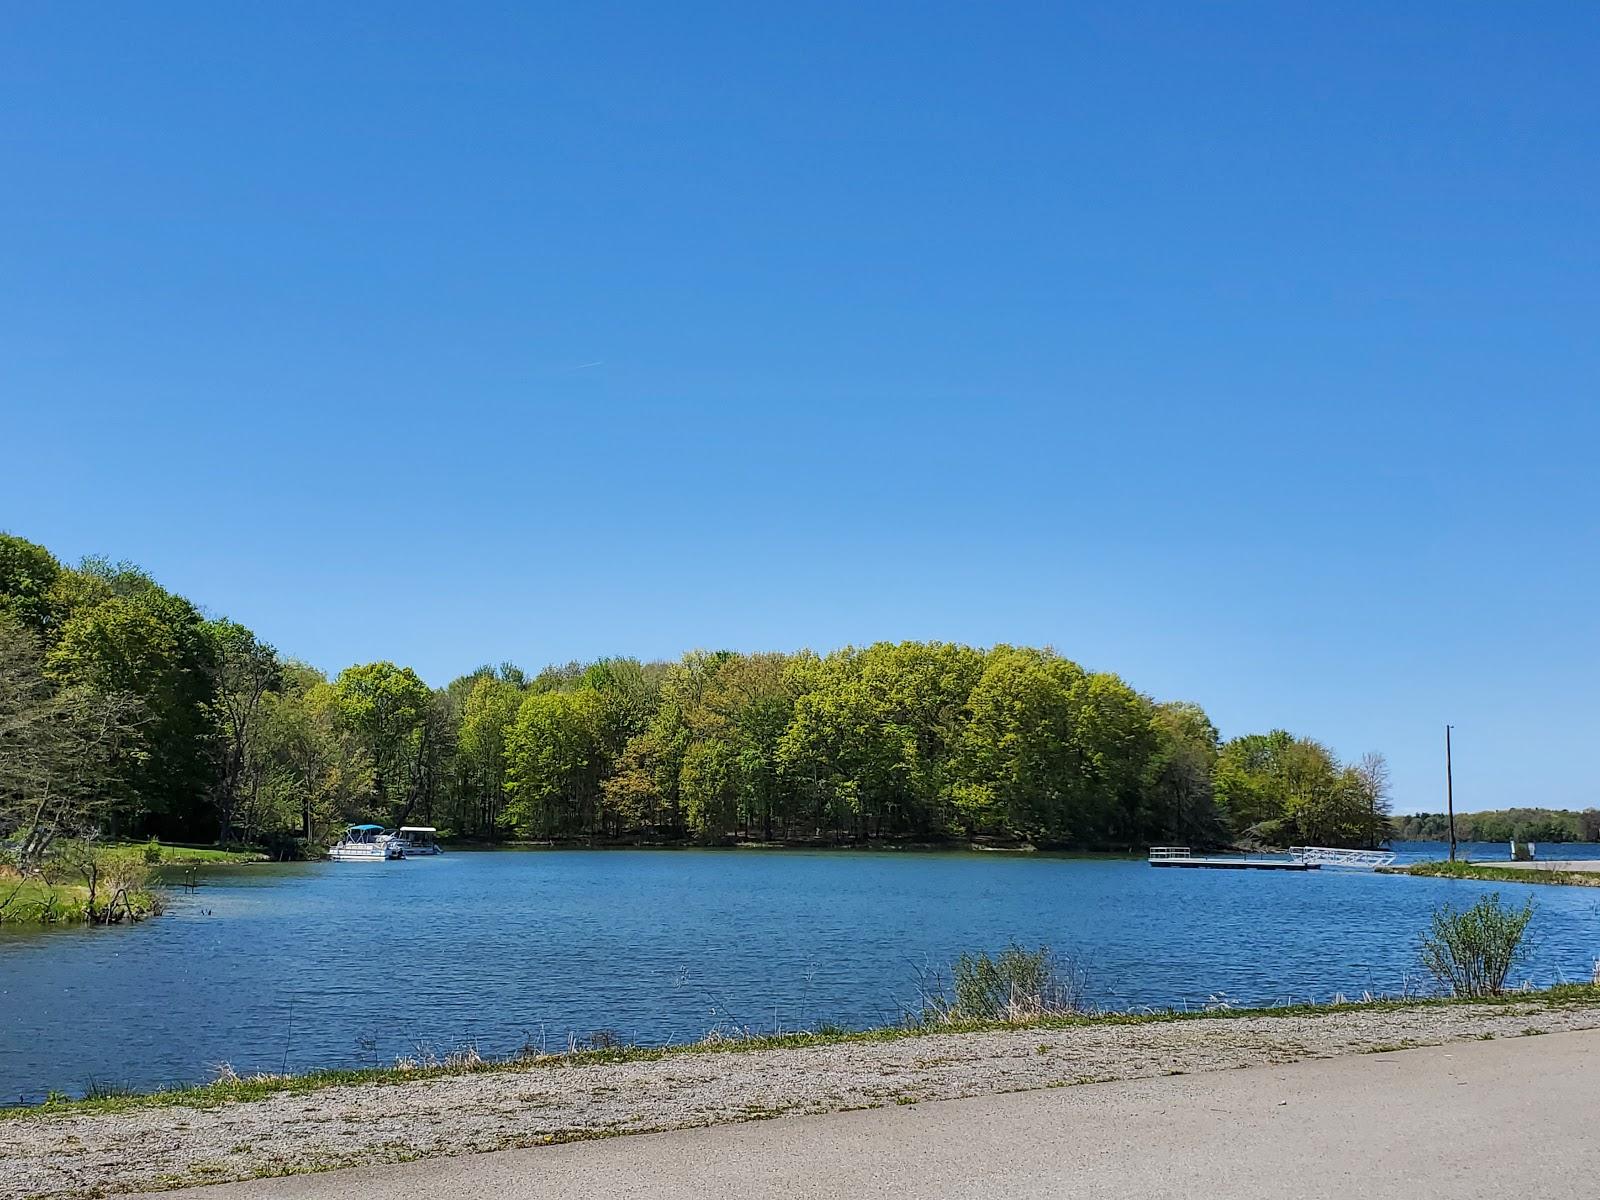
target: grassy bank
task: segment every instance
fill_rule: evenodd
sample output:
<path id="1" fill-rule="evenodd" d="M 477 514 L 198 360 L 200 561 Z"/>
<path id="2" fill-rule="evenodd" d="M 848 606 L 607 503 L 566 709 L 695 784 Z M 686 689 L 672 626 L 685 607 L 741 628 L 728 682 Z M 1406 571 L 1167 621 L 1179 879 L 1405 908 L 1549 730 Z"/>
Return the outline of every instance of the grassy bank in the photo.
<path id="1" fill-rule="evenodd" d="M 142 920 L 163 911 L 163 903 L 153 865 L 144 846 L 114 846 L 63 840 L 39 863 L 0 862 L 0 925 L 27 925 L 112 924 Z"/>
<path id="2" fill-rule="evenodd" d="M 1600 1007 L 1600 986 L 1563 985 L 1536 991 L 1519 991 L 1488 998 L 1460 997 L 1381 999 L 1323 1004 L 1282 1005 L 1264 1008 L 1173 1010 L 1046 1017 L 1022 1021 L 940 1021 L 853 1031 L 833 1029 L 773 1035 L 728 1036 L 716 1034 L 701 1042 L 663 1046 L 572 1047 L 563 1053 L 526 1053 L 503 1059 L 485 1059 L 469 1048 L 426 1063 L 404 1061 L 389 1067 L 325 1070 L 298 1075 L 225 1076 L 212 1083 L 140 1093 L 115 1091 L 77 1100 L 56 1094 L 42 1105 L 0 1109 L 0 1121 L 64 1115 L 115 1113 L 167 1107 L 206 1109 L 283 1094 L 298 1095 L 357 1085 L 397 1085 L 435 1078 L 520 1071 L 545 1066 L 577 1067 L 663 1060 L 687 1056 L 892 1042 L 940 1035 L 1025 1030 L 1048 1031 L 1200 1021 L 1319 1017 L 1347 1013 L 1387 1013 L 1446 1008 L 1504 1008 L 1533 1006 L 1543 1010 Z"/>
<path id="3" fill-rule="evenodd" d="M 153 840 L 86 844 L 73 841 L 59 842 L 46 862 L 21 872 L 15 866 L 0 864 L 0 926 L 62 925 L 140 921 L 163 911 L 156 868 L 270 862 L 272 857 L 257 849 L 164 844 Z"/>
<path id="4" fill-rule="evenodd" d="M 21 878 L 14 873 L 0 872 L 0 925 L 69 925 L 104 919 L 109 901 L 102 890 L 96 899 L 94 913 L 90 907 L 90 889 L 86 882 L 49 881 L 36 877 Z M 161 901 L 153 891 L 141 888 L 124 893 L 117 901 L 113 921 L 142 920 L 161 911 Z"/>
<path id="5" fill-rule="evenodd" d="M 1459 862 L 1440 861 L 1379 868 L 1380 873 L 1475 880 L 1491 882 L 1527 884 L 1548 884 L 1591 887 L 1600 887 L 1600 873 L 1515 868 Z"/>
<path id="6" fill-rule="evenodd" d="M 149 841 L 126 841 L 115 843 L 114 848 L 120 851 L 130 851 L 142 854 L 146 862 L 155 865 L 191 865 L 252 863 L 273 861 L 272 856 L 257 848 L 225 848 L 214 846 L 163 843 L 153 839 Z"/>

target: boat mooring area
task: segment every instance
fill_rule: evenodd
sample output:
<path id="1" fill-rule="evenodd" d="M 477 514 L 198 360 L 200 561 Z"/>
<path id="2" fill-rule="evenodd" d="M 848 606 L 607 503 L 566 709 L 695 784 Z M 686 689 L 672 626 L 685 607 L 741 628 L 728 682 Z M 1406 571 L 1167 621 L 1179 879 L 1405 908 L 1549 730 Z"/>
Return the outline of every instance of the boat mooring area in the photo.
<path id="1" fill-rule="evenodd" d="M 1150 848 L 1149 861 L 1150 866 L 1208 869 L 1293 871 L 1317 870 L 1324 866 L 1368 870 L 1388 865 L 1394 861 L 1395 855 L 1385 851 L 1369 851 L 1319 847 L 1291 847 L 1286 855 L 1272 856 L 1228 855 L 1195 856 L 1189 847 L 1162 846 Z"/>

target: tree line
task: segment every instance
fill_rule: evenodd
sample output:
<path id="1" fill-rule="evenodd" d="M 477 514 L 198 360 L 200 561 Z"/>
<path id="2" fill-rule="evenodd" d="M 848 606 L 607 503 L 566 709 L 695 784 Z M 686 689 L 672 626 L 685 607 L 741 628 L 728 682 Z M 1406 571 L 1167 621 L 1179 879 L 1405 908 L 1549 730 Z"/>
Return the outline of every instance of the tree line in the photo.
<path id="1" fill-rule="evenodd" d="M 1128 847 L 1160 842 L 1372 845 L 1388 834 L 1388 781 L 1381 756 L 1343 764 L 1320 742 L 1278 731 L 1224 740 L 1198 704 L 1154 701 L 1113 674 L 1088 670 L 1048 649 L 905 642 L 817 653 L 692 652 L 672 663 L 615 658 L 527 673 L 512 665 L 486 666 L 432 689 L 412 669 L 385 661 L 351 666 L 332 677 L 283 655 L 239 623 L 208 616 L 134 566 L 93 558 L 69 568 L 36 543 L 0 534 L 0 842 L 27 855 L 82 833 L 318 847 L 348 820 L 434 824 L 450 835 L 482 839 L 850 841 L 1006 838 L 1044 846 Z"/>
<path id="2" fill-rule="evenodd" d="M 1497 842 L 1593 842 L 1600 841 L 1600 811 L 1592 808 L 1581 811 L 1556 810 L 1541 808 L 1513 808 L 1502 810 L 1455 814 L 1456 837 L 1460 841 Z M 1449 819 L 1446 813 L 1400 815 L 1393 819 L 1393 837 L 1398 840 L 1421 841 L 1447 841 L 1449 837 Z"/>

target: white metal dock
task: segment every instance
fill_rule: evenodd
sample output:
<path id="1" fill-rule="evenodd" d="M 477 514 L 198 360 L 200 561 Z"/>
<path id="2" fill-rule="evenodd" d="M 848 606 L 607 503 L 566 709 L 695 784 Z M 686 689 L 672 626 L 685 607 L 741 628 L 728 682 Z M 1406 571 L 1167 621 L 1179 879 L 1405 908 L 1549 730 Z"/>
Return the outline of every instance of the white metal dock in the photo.
<path id="1" fill-rule="evenodd" d="M 1211 869 L 1243 869 L 1297 871 L 1314 870 L 1322 867 L 1369 870 L 1392 864 L 1397 856 L 1391 852 L 1320 847 L 1291 847 L 1285 856 L 1270 857 L 1243 855 L 1194 856 L 1190 847 L 1172 846 L 1150 847 L 1148 862 L 1153 866 Z"/>
<path id="2" fill-rule="evenodd" d="M 1308 862 L 1314 862 L 1322 866 L 1350 869 L 1372 869 L 1390 865 L 1398 858 L 1395 853 L 1379 850 L 1361 850 L 1303 846 L 1289 848 L 1290 855 Z"/>
<path id="3" fill-rule="evenodd" d="M 1322 863 L 1294 858 L 1270 858 L 1241 855 L 1205 856 L 1195 857 L 1189 847 L 1151 847 L 1148 859 L 1150 866 L 1207 869 L 1303 871 L 1319 869 Z"/>

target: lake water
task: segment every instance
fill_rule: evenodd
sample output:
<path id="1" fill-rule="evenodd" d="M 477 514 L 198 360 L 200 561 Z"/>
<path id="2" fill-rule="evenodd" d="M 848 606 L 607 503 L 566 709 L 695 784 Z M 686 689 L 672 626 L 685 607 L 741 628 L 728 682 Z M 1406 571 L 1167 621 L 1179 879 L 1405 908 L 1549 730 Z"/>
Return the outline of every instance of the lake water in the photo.
<path id="1" fill-rule="evenodd" d="M 40 1100 L 49 1089 L 79 1094 L 93 1082 L 142 1088 L 206 1080 L 223 1061 L 242 1073 L 388 1063 L 399 1055 L 447 1051 L 472 1041 L 484 1055 L 510 1053 L 527 1044 L 555 1049 L 604 1029 L 638 1043 L 696 1040 L 718 1025 L 789 1030 L 830 1022 L 856 1027 L 891 1022 L 917 1006 L 918 971 L 945 966 L 958 951 L 1048 943 L 1085 969 L 1093 1000 L 1115 1007 L 1261 1003 L 1421 988 L 1416 939 L 1441 899 L 1468 903 L 1492 885 L 1332 871 L 1301 873 L 1152 869 L 1141 861 L 1006 854 L 706 851 L 503 851 L 454 853 L 390 864 L 291 864 L 209 869 L 197 894 L 174 891 L 167 915 L 129 928 L 0 932 L 0 1103 Z M 1589 978 L 1600 947 L 1600 889 L 1498 885 L 1510 899 L 1537 898 L 1528 977 L 1539 983 Z M 1600 857 L 1600 846 L 1540 848 L 1545 857 Z M 1406 857 L 1442 858 L 1442 848 L 1409 844 Z M 1505 847 L 1476 847 L 1474 857 L 1506 857 Z"/>

